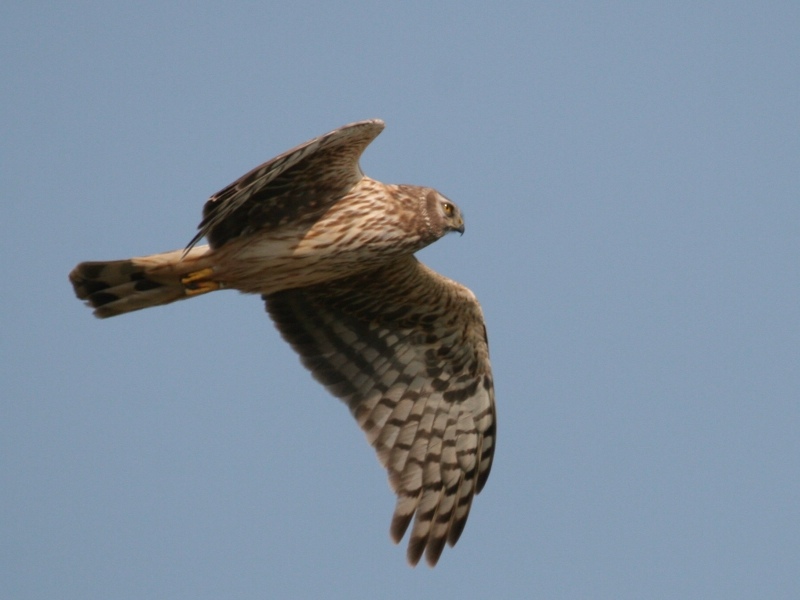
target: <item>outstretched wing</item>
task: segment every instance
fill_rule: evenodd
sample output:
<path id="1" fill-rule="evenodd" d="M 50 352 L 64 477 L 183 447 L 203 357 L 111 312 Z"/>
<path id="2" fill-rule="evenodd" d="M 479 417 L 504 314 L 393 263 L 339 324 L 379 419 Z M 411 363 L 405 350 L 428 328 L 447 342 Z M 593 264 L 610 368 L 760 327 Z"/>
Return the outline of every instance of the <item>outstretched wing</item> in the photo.
<path id="1" fill-rule="evenodd" d="M 298 218 L 315 218 L 331 204 L 337 200 L 363 177 L 358 161 L 365 148 L 384 129 L 383 121 L 376 119 L 349 124 L 294 148 L 257 167 L 213 196 L 206 202 L 198 232 L 186 248 L 190 248 L 206 236 L 212 248 L 219 248 L 231 239 L 265 229 L 275 228 Z"/>
<path id="2" fill-rule="evenodd" d="M 480 306 L 470 290 L 430 270 L 409 255 L 371 272 L 322 285 L 286 291 L 265 297 L 267 309 L 284 338 L 295 348 L 308 370 L 336 396 L 345 401 L 388 471 L 390 483 L 398 497 L 390 531 L 395 543 L 401 540 L 415 514 L 407 555 L 410 563 L 415 565 L 425 551 L 428 564 L 435 565 L 446 543 L 454 546 L 464 528 L 474 494 L 479 493 L 489 476 L 495 443 L 495 404 L 486 333 Z"/>

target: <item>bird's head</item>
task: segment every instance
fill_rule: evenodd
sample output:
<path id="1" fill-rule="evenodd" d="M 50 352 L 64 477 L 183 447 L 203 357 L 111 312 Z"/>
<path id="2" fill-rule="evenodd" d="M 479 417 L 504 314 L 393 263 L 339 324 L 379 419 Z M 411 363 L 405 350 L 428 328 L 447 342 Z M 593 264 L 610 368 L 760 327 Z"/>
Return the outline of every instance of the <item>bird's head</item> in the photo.
<path id="1" fill-rule="evenodd" d="M 435 190 L 430 189 L 425 196 L 425 210 L 431 232 L 434 235 L 438 238 L 452 231 L 456 231 L 463 235 L 465 228 L 464 219 L 461 211 L 456 204 Z"/>

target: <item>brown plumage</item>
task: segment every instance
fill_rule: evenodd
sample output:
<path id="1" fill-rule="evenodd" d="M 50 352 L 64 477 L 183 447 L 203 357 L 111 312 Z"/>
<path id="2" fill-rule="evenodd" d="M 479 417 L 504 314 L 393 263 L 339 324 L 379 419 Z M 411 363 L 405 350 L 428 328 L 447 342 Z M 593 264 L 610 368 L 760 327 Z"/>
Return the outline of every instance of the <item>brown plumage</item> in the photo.
<path id="1" fill-rule="evenodd" d="M 357 163 L 365 147 L 384 129 L 381 120 L 353 123 L 303 144 L 254 169 L 206 201 L 199 231 L 186 249 L 119 261 L 80 263 L 69 275 L 78 297 L 94 308 L 98 317 L 109 317 L 226 288 L 262 295 L 272 319 L 307 367 L 330 392 L 345 401 L 389 473 L 389 481 L 398 498 L 391 528 L 392 539 L 398 543 L 413 520 L 407 557 L 415 565 L 424 553 L 429 564 L 435 565 L 446 543 L 455 544 L 464 528 L 474 494 L 481 491 L 491 468 L 495 435 L 495 403 L 484 322 L 479 304 L 470 290 L 428 269 L 412 254 L 451 231 L 465 231 L 461 212 L 452 202 L 431 188 L 382 184 L 363 175 Z M 205 236 L 209 246 L 195 246 Z"/>

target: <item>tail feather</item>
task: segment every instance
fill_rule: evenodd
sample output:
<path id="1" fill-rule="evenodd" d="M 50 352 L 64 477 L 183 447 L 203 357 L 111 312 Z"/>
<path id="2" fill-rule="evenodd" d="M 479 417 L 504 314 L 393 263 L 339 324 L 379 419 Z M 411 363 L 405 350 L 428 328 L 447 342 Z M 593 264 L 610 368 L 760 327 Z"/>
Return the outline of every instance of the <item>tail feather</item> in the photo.
<path id="1" fill-rule="evenodd" d="M 123 260 L 91 262 L 84 262 L 77 265 L 69 276 L 77 297 L 95 309 L 94 313 L 97 317 L 105 318 L 159 305 L 167 304 L 196 294 L 189 294 L 181 279 L 188 274 L 209 266 L 203 259 L 209 252 L 208 246 L 194 247 L 187 252 L 179 250 Z"/>

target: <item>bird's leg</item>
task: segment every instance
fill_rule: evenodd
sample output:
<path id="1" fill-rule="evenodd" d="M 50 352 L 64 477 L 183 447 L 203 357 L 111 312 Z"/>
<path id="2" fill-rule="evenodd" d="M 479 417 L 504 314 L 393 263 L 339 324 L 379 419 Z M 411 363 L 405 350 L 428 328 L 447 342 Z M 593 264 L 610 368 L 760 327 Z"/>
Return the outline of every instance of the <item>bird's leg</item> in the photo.
<path id="1" fill-rule="evenodd" d="M 213 274 L 213 268 L 205 268 L 194 272 L 191 272 L 180 279 L 185 288 L 186 295 L 191 296 L 198 295 L 221 289 L 222 285 L 218 282 L 209 279 Z"/>

